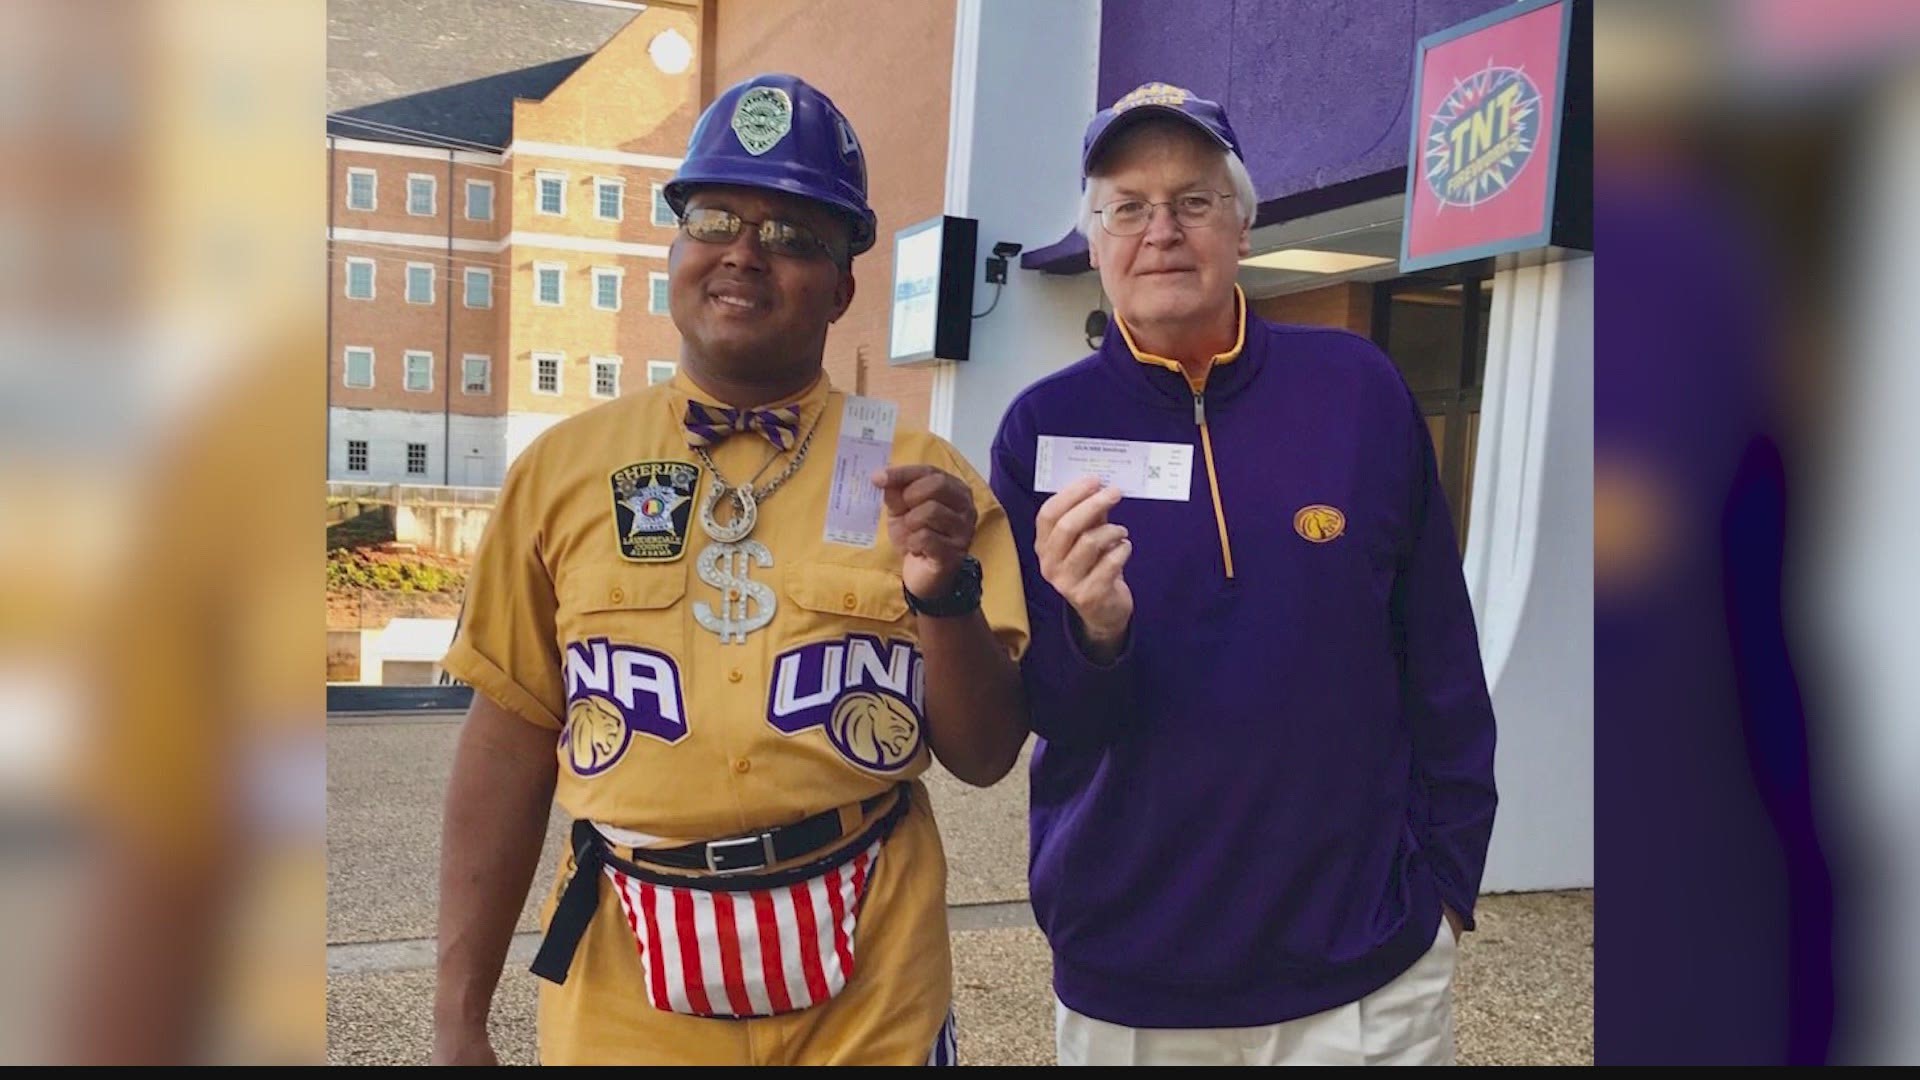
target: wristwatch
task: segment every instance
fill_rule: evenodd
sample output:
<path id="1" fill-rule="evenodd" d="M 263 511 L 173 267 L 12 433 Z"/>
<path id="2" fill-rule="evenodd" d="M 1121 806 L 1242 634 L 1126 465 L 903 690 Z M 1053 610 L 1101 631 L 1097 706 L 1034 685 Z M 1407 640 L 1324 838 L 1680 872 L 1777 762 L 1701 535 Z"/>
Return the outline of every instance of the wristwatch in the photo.
<path id="1" fill-rule="evenodd" d="M 918 598 L 903 585 L 903 594 L 908 608 L 917 615 L 948 617 L 970 614 L 979 607 L 982 591 L 982 567 L 972 554 L 964 556 L 951 588 L 946 596 L 930 599 Z"/>

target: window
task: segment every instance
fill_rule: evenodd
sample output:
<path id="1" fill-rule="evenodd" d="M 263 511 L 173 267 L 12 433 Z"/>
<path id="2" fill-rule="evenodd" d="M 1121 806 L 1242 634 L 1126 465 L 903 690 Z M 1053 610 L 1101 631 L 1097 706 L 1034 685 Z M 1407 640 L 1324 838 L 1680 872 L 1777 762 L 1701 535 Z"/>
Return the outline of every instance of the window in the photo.
<path id="1" fill-rule="evenodd" d="M 593 361 L 593 396 L 597 398 L 613 398 L 619 395 L 620 358 L 595 357 Z"/>
<path id="2" fill-rule="evenodd" d="M 364 473 L 368 471 L 368 443 L 364 440 L 347 440 L 347 472 Z"/>
<path id="3" fill-rule="evenodd" d="M 405 366 L 404 385 L 406 390 L 412 392 L 426 392 L 432 389 L 433 354 L 430 352 L 409 350 L 404 354 Z"/>
<path id="4" fill-rule="evenodd" d="M 377 174 L 373 169 L 349 167 L 347 171 L 347 209 L 358 211 L 374 211 L 377 207 Z"/>
<path id="5" fill-rule="evenodd" d="M 624 190 L 624 181 L 604 178 L 595 178 L 596 206 L 596 217 L 602 220 L 619 221 L 623 219 Z"/>
<path id="6" fill-rule="evenodd" d="M 361 347 L 346 347 L 344 355 L 344 385 L 349 388 L 364 389 L 371 388 L 374 384 L 374 353 L 371 348 Z"/>
<path id="7" fill-rule="evenodd" d="M 1456 529 L 1456 542 L 1465 549 L 1481 411 L 1482 391 L 1493 285 L 1484 264 L 1465 263 L 1373 285 L 1373 339 L 1395 363 L 1426 419 L 1440 479 Z"/>
<path id="8" fill-rule="evenodd" d="M 534 358 L 534 393 L 552 395 L 560 393 L 562 356 L 558 354 L 545 354 L 535 353 Z"/>
<path id="9" fill-rule="evenodd" d="M 490 393 L 491 360 L 486 356 L 468 355 L 463 358 L 463 393 L 482 395 Z"/>
<path id="10" fill-rule="evenodd" d="M 536 176 L 537 182 L 537 212 L 546 215 L 565 215 L 566 173 L 537 172 Z"/>
<path id="11" fill-rule="evenodd" d="M 468 220 L 481 221 L 491 221 L 493 217 L 493 200 L 494 186 L 492 181 L 468 180 L 465 187 L 466 197 L 465 215 Z"/>
<path id="12" fill-rule="evenodd" d="M 410 442 L 407 445 L 407 474 L 412 475 L 424 476 L 427 471 L 427 444 Z"/>
<path id="13" fill-rule="evenodd" d="M 535 263 L 536 284 L 535 303 L 547 306 L 557 306 L 563 304 L 563 280 L 564 264 Z"/>
<path id="14" fill-rule="evenodd" d="M 347 257 L 346 262 L 346 296 L 351 299 L 362 300 L 372 300 L 375 296 L 375 263 L 373 259 L 365 258 Z"/>
<path id="15" fill-rule="evenodd" d="M 464 303 L 467 308 L 484 309 L 491 307 L 492 283 L 492 272 L 488 269 L 469 268 L 464 271 Z"/>
<path id="16" fill-rule="evenodd" d="M 669 295 L 668 274 L 650 271 L 649 276 L 649 312 L 653 314 L 668 314 L 670 310 L 669 305 Z"/>
<path id="17" fill-rule="evenodd" d="M 660 360 L 648 360 L 647 365 L 647 380 L 649 386 L 670 382 L 676 371 L 676 365 L 674 361 Z"/>
<path id="18" fill-rule="evenodd" d="M 653 184 L 651 188 L 652 196 L 651 219 L 655 226 L 677 227 L 678 221 L 664 195 L 664 187 L 660 184 Z"/>
<path id="19" fill-rule="evenodd" d="M 621 307 L 621 287 L 623 279 L 623 271 L 615 268 L 597 268 L 592 271 L 594 290 L 593 306 L 597 309 L 611 311 L 619 311 Z"/>
<path id="20" fill-rule="evenodd" d="M 435 212 L 437 182 L 435 177 L 425 174 L 408 174 L 408 214 L 415 216 L 433 216 Z"/>
<path id="21" fill-rule="evenodd" d="M 409 262 L 407 266 L 406 283 L 406 302 L 412 304 L 432 304 L 434 300 L 434 266 L 429 263 L 419 263 Z"/>

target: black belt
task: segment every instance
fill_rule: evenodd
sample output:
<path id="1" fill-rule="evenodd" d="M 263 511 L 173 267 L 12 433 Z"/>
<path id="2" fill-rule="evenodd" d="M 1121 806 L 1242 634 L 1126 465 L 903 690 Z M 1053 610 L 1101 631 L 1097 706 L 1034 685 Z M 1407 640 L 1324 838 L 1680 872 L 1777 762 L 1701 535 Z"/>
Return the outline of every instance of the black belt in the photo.
<path id="1" fill-rule="evenodd" d="M 865 830 L 861 839 L 813 863 L 792 867 L 776 875 L 741 878 L 734 875 L 790 860 L 824 848 L 842 836 L 838 809 L 827 811 L 791 825 L 750 835 L 662 850 L 628 849 L 637 862 L 615 855 L 602 833 L 588 820 L 575 820 L 570 834 L 576 867 L 554 910 L 543 942 L 531 966 L 532 974 L 558 984 L 565 982 L 576 948 L 598 906 L 600 869 L 609 864 L 640 878 L 678 886 L 727 890 L 777 886 L 791 879 L 799 881 L 830 868 L 829 864 L 850 861 L 869 843 L 888 834 L 910 805 L 910 787 L 900 783 L 891 791 L 861 802 L 863 813 L 870 814 L 892 794 L 899 794 L 894 806 Z M 710 878 L 659 878 L 648 870 L 649 865 L 714 871 Z"/>
<path id="2" fill-rule="evenodd" d="M 835 809 L 820 813 L 797 823 L 754 834 L 666 849 L 631 849 L 630 859 L 641 864 L 725 874 L 745 872 L 796 859 L 821 849 L 841 838 L 840 810 Z M 872 813 L 885 803 L 889 793 L 884 793 L 861 802 L 863 816 Z"/>

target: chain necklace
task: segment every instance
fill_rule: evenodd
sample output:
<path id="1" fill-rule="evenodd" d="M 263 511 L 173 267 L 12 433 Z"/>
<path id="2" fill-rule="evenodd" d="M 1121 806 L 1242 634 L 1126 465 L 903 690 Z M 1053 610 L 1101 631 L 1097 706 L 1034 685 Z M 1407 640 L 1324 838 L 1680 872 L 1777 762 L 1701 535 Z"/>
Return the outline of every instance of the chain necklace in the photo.
<path id="1" fill-rule="evenodd" d="M 786 468 L 764 487 L 756 488 L 752 484 L 779 454 L 778 448 L 745 485 L 734 486 L 726 481 L 704 446 L 693 449 L 714 477 L 700 508 L 699 521 L 713 542 L 700 553 L 695 566 L 698 577 L 721 592 L 718 607 L 705 600 L 695 601 L 693 612 L 696 625 L 718 635 L 721 645 L 745 643 L 749 634 L 769 624 L 778 607 L 777 596 L 769 585 L 752 577 L 752 567 L 772 568 L 772 552 L 761 543 L 748 538 L 756 523 L 758 502 L 771 496 L 804 462 L 812 439 L 826 410 L 824 404 Z M 723 497 L 731 502 L 735 513 L 727 524 L 719 523 L 714 512 Z"/>
<path id="2" fill-rule="evenodd" d="M 825 412 L 824 406 L 810 426 L 786 468 L 763 487 L 756 489 L 753 484 L 779 454 L 777 449 L 744 485 L 732 485 L 727 482 L 704 446 L 694 447 L 695 452 L 711 473 L 713 481 L 701 505 L 699 517 L 702 528 L 713 540 L 723 543 L 734 543 L 746 538 L 757 524 L 757 504 L 766 499 L 800 468 L 806 458 L 811 441 Z M 724 525 L 718 522 L 714 512 L 722 499 L 729 500 L 734 510 L 733 518 Z"/>

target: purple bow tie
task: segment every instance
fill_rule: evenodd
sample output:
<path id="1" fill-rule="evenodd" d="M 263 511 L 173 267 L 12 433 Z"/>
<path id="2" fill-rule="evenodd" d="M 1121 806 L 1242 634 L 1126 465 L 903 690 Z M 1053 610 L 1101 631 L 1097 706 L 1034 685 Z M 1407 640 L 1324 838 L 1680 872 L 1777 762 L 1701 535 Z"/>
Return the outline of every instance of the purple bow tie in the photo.
<path id="1" fill-rule="evenodd" d="M 734 409 L 689 401 L 684 421 L 688 445 L 695 447 L 710 446 L 723 440 L 735 432 L 751 430 L 763 436 L 777 449 L 786 450 L 793 447 L 797 433 L 800 411 L 796 405 L 772 409 Z"/>

